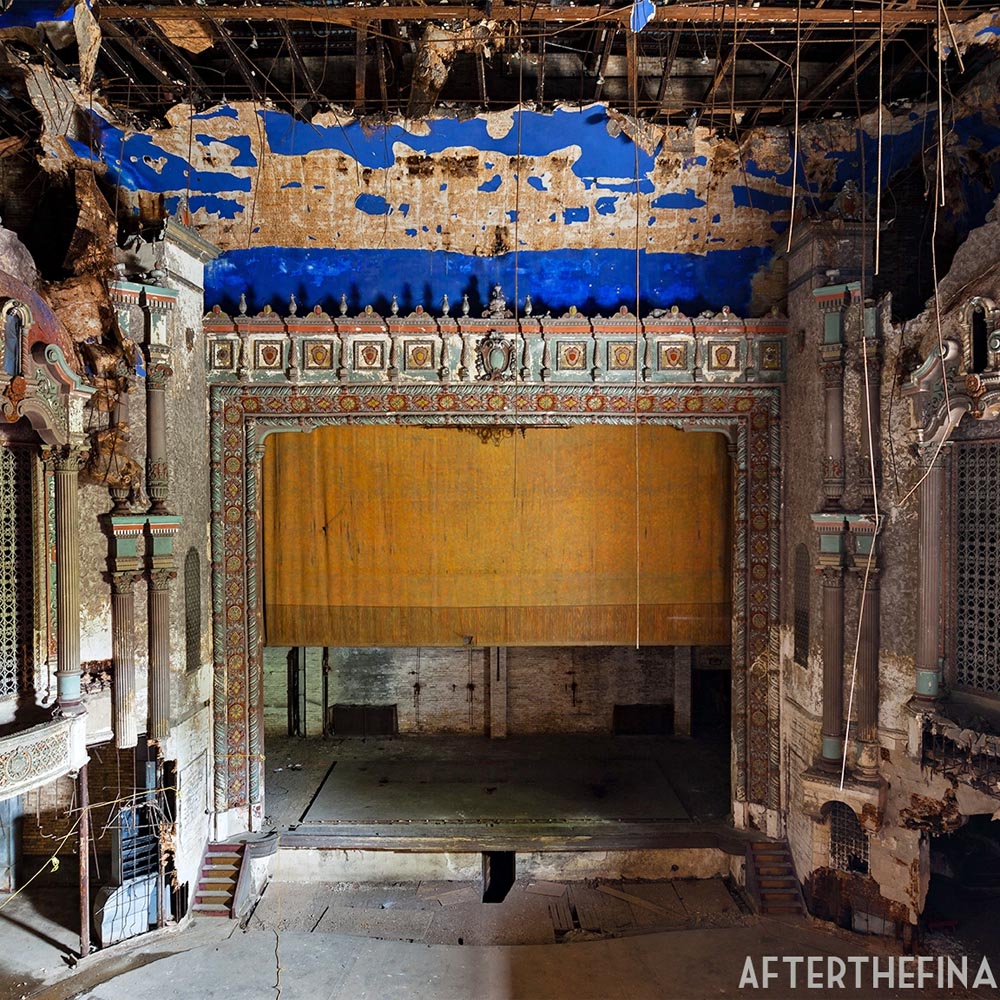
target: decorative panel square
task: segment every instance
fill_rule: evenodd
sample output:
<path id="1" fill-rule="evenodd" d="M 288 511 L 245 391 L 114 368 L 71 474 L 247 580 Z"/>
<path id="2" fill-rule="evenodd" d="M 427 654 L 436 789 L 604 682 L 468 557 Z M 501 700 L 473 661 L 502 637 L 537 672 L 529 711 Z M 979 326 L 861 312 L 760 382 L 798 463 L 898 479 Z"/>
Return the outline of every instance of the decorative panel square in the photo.
<path id="1" fill-rule="evenodd" d="M 384 346 L 382 342 L 376 341 L 358 341 L 355 345 L 355 357 L 354 368 L 360 370 L 381 370 L 384 366 Z"/>
<path id="2" fill-rule="evenodd" d="M 319 342 L 307 342 L 304 347 L 304 368 L 313 370 L 320 369 L 324 370 L 332 368 L 333 351 L 331 342 L 323 341 Z"/>
<path id="3" fill-rule="evenodd" d="M 632 343 L 610 343 L 608 347 L 608 370 L 634 370 L 636 366 L 636 345 Z"/>
<path id="4" fill-rule="evenodd" d="M 687 365 L 687 344 L 659 343 L 658 350 L 659 369 L 685 369 Z"/>
<path id="5" fill-rule="evenodd" d="M 586 369 L 587 351 L 587 346 L 585 342 L 573 342 L 566 341 L 558 343 L 557 354 L 557 368 L 560 370 L 581 371 Z"/>
<path id="6" fill-rule="evenodd" d="M 282 342 L 258 341 L 254 345 L 254 365 L 256 369 L 271 370 L 280 370 L 282 366 Z"/>
<path id="7" fill-rule="evenodd" d="M 710 368 L 714 370 L 736 370 L 739 366 L 739 345 L 735 343 L 715 343 L 710 346 Z"/>
<path id="8" fill-rule="evenodd" d="M 410 370 L 428 370 L 433 368 L 433 344 L 428 341 L 407 341 L 405 347 L 405 369 Z"/>
<path id="9" fill-rule="evenodd" d="M 234 346 L 231 341 L 213 341 L 211 347 L 211 367 L 220 370 L 232 370 L 234 366 L 235 355 Z"/>
<path id="10" fill-rule="evenodd" d="M 782 367 L 782 346 L 780 341 L 772 340 L 760 342 L 760 369 L 764 371 L 780 371 Z"/>

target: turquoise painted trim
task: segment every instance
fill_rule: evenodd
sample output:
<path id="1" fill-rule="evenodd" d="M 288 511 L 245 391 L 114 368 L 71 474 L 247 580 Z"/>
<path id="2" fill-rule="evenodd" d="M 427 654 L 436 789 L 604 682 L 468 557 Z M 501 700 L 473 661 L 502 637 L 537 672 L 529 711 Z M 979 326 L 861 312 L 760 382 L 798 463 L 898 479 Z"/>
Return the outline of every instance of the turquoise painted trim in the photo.
<path id="1" fill-rule="evenodd" d="M 824 344 L 838 344 L 842 342 L 842 318 L 840 312 L 824 313 Z"/>
<path id="2" fill-rule="evenodd" d="M 841 760 L 843 753 L 843 739 L 840 737 L 834 737 L 824 736 L 822 739 L 822 757 L 827 760 Z"/>
<path id="3" fill-rule="evenodd" d="M 940 676 L 937 670 L 922 670 L 918 669 L 916 673 L 915 686 L 915 691 L 917 695 L 924 697 L 936 698 L 940 692 Z"/>

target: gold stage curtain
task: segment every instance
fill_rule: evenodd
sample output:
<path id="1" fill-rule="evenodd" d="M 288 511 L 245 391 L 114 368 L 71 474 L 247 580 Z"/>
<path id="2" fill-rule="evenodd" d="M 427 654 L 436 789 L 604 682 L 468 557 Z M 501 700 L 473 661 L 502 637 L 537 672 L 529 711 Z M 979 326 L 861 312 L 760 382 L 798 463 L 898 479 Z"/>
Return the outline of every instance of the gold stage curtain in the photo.
<path id="1" fill-rule="evenodd" d="M 308 433 L 279 433 L 268 437 L 263 465 L 263 540 L 266 643 L 291 646 L 634 645 L 637 604 L 641 645 L 720 644 L 730 642 L 732 491 L 725 439 L 714 433 L 687 433 L 663 426 L 592 425 L 518 430 L 488 442 L 468 429 L 357 425 L 324 427 Z"/>

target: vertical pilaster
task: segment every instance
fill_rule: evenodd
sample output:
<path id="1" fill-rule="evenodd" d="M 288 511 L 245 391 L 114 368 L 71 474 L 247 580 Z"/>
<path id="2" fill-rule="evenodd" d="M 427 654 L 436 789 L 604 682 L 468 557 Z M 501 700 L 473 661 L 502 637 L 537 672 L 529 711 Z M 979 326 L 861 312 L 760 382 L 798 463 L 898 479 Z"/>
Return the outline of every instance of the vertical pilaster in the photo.
<path id="1" fill-rule="evenodd" d="M 81 692 L 80 641 L 80 585 L 79 538 L 78 473 L 86 452 L 77 447 L 70 446 L 55 451 L 54 460 L 56 558 L 57 682 L 58 712 L 65 717 L 84 714 Z"/>
<path id="2" fill-rule="evenodd" d="M 166 738 L 170 731 L 170 663 L 169 640 L 169 581 L 176 577 L 176 572 L 161 568 L 150 571 L 148 581 L 149 656 L 148 673 L 148 736 L 152 741 Z"/>
<path id="3" fill-rule="evenodd" d="M 112 719 L 116 746 L 121 749 L 133 747 L 137 744 L 135 642 L 134 603 L 134 584 L 141 578 L 139 544 L 142 538 L 145 519 L 143 515 L 119 514 L 112 512 L 105 521 L 110 540 L 108 563 L 111 588 L 112 671 L 113 675 L 112 704 Z"/>
<path id="4" fill-rule="evenodd" d="M 674 646 L 673 651 L 674 672 L 673 677 L 673 723 L 674 735 L 682 737 L 690 737 L 692 733 L 691 722 L 692 647 L 688 646 Z"/>
<path id="5" fill-rule="evenodd" d="M 948 445 L 926 444 L 921 447 L 920 462 L 922 481 L 919 489 L 918 588 L 917 652 L 916 663 L 915 693 L 918 698 L 933 699 L 939 697 L 941 680 L 940 657 L 940 627 L 942 600 L 942 559 L 941 540 L 945 475 L 944 466 Z"/>
<path id="6" fill-rule="evenodd" d="M 823 378 L 825 419 L 823 479 L 824 510 L 839 510 L 845 488 L 843 394 L 844 365 L 842 344 L 824 345 L 821 349 L 821 373 Z"/>
<path id="7" fill-rule="evenodd" d="M 166 738 L 170 731 L 170 582 L 177 577 L 173 559 L 173 538 L 180 526 L 180 519 L 175 517 L 155 517 L 151 515 L 147 522 L 148 544 L 147 555 L 148 633 L 148 712 L 147 735 L 152 741 Z"/>
<path id="8" fill-rule="evenodd" d="M 852 540 L 852 572 L 857 578 L 860 592 L 859 603 L 859 626 L 857 662 L 857 680 L 855 693 L 858 751 L 856 774 L 861 781 L 874 782 L 878 780 L 880 752 L 878 736 L 880 628 L 880 589 L 876 526 L 875 518 L 865 515 L 853 515 L 848 518 Z"/>
<path id="9" fill-rule="evenodd" d="M 844 607 L 844 583 L 843 574 L 845 523 L 842 515 L 817 514 L 812 517 L 814 530 L 819 534 L 818 568 L 822 578 L 822 657 L 823 667 L 822 742 L 818 765 L 831 770 L 840 768 L 843 752 L 844 711 L 843 705 Z"/>
<path id="10" fill-rule="evenodd" d="M 156 515 L 166 514 L 169 495 L 169 473 L 167 456 L 166 393 L 168 381 L 173 372 L 170 366 L 170 351 L 167 341 L 167 319 L 166 314 L 152 308 L 144 295 L 143 306 L 145 333 L 143 346 L 146 364 L 146 429 L 147 441 L 146 464 L 146 489 L 151 501 L 149 513 Z"/>
<path id="11" fill-rule="evenodd" d="M 862 443 L 858 461 L 858 475 L 863 511 L 870 512 L 875 511 L 875 493 L 881 483 L 881 373 L 883 358 L 876 311 L 873 305 L 866 301 L 863 312 L 862 342 L 858 351 L 857 364 L 862 395 L 861 404 Z"/>

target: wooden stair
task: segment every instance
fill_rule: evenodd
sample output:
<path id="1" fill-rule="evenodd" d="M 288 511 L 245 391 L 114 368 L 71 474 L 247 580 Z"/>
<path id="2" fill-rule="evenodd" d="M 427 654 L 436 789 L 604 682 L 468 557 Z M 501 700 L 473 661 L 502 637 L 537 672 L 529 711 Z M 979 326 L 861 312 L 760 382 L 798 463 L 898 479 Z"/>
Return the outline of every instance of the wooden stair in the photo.
<path id="1" fill-rule="evenodd" d="M 208 844 L 202 866 L 192 909 L 197 916 L 231 918 L 233 911 L 234 898 L 241 866 L 243 861 L 244 844 Z"/>
<path id="2" fill-rule="evenodd" d="M 750 844 L 747 851 L 748 888 L 759 912 L 766 915 L 805 916 L 806 909 L 788 845 L 786 841 L 758 841 Z"/>

